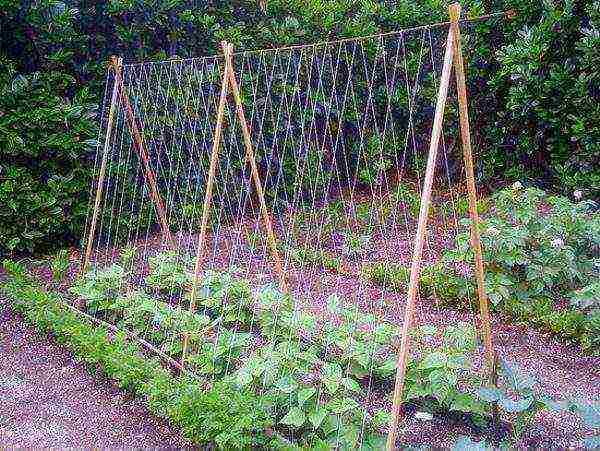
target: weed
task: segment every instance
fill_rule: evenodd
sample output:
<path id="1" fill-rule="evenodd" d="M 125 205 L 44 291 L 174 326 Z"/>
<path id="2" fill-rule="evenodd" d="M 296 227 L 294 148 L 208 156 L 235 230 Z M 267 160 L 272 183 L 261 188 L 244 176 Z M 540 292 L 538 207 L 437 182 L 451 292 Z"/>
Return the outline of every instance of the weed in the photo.
<path id="1" fill-rule="evenodd" d="M 303 246 L 291 251 L 291 257 L 294 262 L 301 265 L 318 265 L 325 269 L 335 271 L 340 271 L 342 264 L 341 259 L 337 257 L 331 256 L 328 252 L 323 249 L 313 249 L 307 246 Z"/>
<path id="2" fill-rule="evenodd" d="M 58 252 L 50 262 L 50 266 L 53 278 L 57 283 L 63 280 L 68 271 L 70 263 L 69 256 L 69 252 L 66 248 Z"/>

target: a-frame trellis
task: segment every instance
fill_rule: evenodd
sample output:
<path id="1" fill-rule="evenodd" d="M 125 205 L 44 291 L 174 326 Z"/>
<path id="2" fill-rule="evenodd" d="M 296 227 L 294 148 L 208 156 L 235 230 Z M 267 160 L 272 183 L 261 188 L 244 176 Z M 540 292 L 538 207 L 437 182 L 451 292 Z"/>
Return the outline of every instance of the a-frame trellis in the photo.
<path id="1" fill-rule="evenodd" d="M 394 449 L 401 407 L 408 358 L 411 345 L 410 338 L 417 301 L 417 296 L 437 155 L 443 128 L 443 118 L 453 66 L 455 71 L 460 118 L 461 138 L 468 195 L 469 213 L 471 220 L 471 242 L 475 257 L 475 271 L 481 320 L 481 329 L 489 374 L 494 373 L 495 359 L 491 336 L 490 316 L 484 284 L 484 267 L 478 229 L 479 222 L 471 147 L 464 66 L 461 47 L 459 22 L 461 9 L 459 3 L 449 6 L 450 21 L 429 149 L 427 165 L 422 191 L 417 230 L 415 238 L 402 334 L 401 349 L 399 353 L 387 449 Z M 240 90 L 233 63 L 233 45 L 223 42 L 222 47 L 224 59 L 219 100 L 218 104 L 203 205 L 196 251 L 193 280 L 190 287 L 190 312 L 196 310 L 196 293 L 204 267 L 209 219 L 223 129 L 224 112 L 231 95 L 242 134 L 245 151 L 245 160 L 250 166 L 252 181 L 255 187 L 274 267 L 277 274 L 281 290 L 287 293 L 288 287 L 278 248 L 254 154 L 250 128 L 246 120 Z M 114 73 L 114 83 L 109 110 L 105 144 L 100 161 L 93 209 L 81 271 L 87 270 L 90 262 L 105 181 L 107 160 L 110 149 L 110 140 L 116 108 L 121 104 L 132 139 L 133 147 L 140 159 L 145 182 L 166 243 L 175 248 L 174 241 L 145 141 L 126 91 L 121 73 L 122 61 L 113 57 L 110 68 Z M 188 336 L 184 336 L 182 362 L 185 362 L 188 344 Z"/>

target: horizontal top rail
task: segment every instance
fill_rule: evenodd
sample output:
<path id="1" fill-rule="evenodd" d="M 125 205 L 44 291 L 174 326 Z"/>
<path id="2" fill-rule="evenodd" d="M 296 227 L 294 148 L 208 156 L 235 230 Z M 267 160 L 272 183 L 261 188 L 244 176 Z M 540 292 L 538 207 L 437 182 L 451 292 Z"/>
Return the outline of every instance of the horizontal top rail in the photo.
<path id="1" fill-rule="evenodd" d="M 243 50 L 231 53 L 233 56 L 288 51 L 300 49 L 312 48 L 350 42 L 355 42 L 372 39 L 405 34 L 417 31 L 438 28 L 451 25 L 451 21 L 445 21 L 387 32 L 369 35 L 343 38 L 339 39 L 305 44 L 299 44 L 288 46 Z M 216 55 L 185 58 L 173 58 L 161 61 L 152 61 L 129 63 L 122 65 L 125 67 L 131 67 L 151 65 L 198 62 L 211 60 L 215 61 L 225 58 L 221 53 Z M 459 23 L 469 23 L 499 17 L 505 17 L 512 18 L 516 14 L 514 10 L 505 11 L 464 19 Z"/>

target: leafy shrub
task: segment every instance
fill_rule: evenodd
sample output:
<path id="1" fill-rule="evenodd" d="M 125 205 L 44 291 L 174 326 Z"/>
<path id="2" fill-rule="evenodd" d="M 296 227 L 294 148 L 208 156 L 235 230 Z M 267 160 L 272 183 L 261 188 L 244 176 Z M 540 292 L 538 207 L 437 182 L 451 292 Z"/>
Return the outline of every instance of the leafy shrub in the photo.
<path id="1" fill-rule="evenodd" d="M 86 88 L 78 88 L 73 95 L 74 80 L 70 75 L 55 71 L 18 75 L 15 65 L 0 54 L 0 202 L 4 206 L 0 214 L 0 253 L 47 252 L 57 245 L 76 242 L 82 234 L 86 215 L 87 195 L 90 183 L 89 152 L 94 147 L 97 133 L 95 99 Z"/>
<path id="2" fill-rule="evenodd" d="M 411 400 L 427 398 L 436 400 L 436 409 L 451 410 L 472 414 L 480 418 L 487 414 L 485 407 L 469 390 L 478 385 L 478 380 L 472 375 L 473 365 L 470 357 L 476 348 L 475 331 L 472 326 L 465 323 L 461 323 L 456 326 L 449 326 L 441 331 L 432 326 L 423 326 L 413 331 L 419 343 L 419 351 L 414 363 L 410 366 L 406 376 L 409 383 L 405 396 L 406 400 Z"/>
<path id="3" fill-rule="evenodd" d="M 419 293 L 423 296 L 428 297 L 432 296 L 441 301 L 456 304 L 457 300 L 464 300 L 473 299 L 474 291 L 468 280 L 458 274 L 454 268 L 439 263 L 425 266 L 421 269 L 419 281 Z M 410 268 L 398 264 L 387 262 L 377 262 L 375 263 L 367 263 L 362 266 L 361 271 L 364 277 L 374 283 L 395 291 L 407 291 L 410 275 Z"/>
<path id="4" fill-rule="evenodd" d="M 536 414 L 541 410 L 548 407 L 551 401 L 547 398 L 537 393 L 534 389 L 536 382 L 532 377 L 518 368 L 511 362 L 504 359 L 500 359 L 500 372 L 503 384 L 500 388 L 496 387 L 482 387 L 477 392 L 478 397 L 484 402 L 496 406 L 501 412 L 510 416 L 513 420 L 513 429 L 512 427 L 513 439 L 515 442 L 533 420 Z"/>
<path id="5" fill-rule="evenodd" d="M 512 312 L 532 322 L 540 322 L 553 331 L 567 337 L 578 337 L 586 348 L 597 347 L 598 321 L 597 281 L 599 276 L 600 248 L 600 215 L 592 201 L 573 203 L 563 197 L 547 195 L 541 190 L 532 188 L 524 189 L 518 183 L 512 187 L 502 190 L 493 196 L 494 208 L 482 223 L 481 233 L 486 267 L 486 291 L 493 306 Z M 469 232 L 457 236 L 457 250 L 447 252 L 445 257 L 451 264 L 456 261 L 472 262 Z M 563 300 L 570 300 L 574 311 L 567 306 L 559 306 Z"/>

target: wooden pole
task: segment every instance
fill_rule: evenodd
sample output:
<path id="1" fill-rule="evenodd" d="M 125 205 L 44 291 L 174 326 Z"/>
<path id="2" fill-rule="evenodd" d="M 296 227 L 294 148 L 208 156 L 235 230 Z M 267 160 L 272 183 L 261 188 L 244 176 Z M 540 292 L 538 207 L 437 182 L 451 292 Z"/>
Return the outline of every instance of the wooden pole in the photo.
<path id="1" fill-rule="evenodd" d="M 86 272 L 88 268 L 94 241 L 104 182 L 107 162 L 110 149 L 110 141 L 114 122 L 114 118 L 119 90 L 117 80 L 117 74 L 120 74 L 122 63 L 122 58 L 114 56 L 112 56 L 109 65 L 109 70 L 112 68 L 115 72 L 115 81 L 113 86 L 105 139 L 103 151 L 98 178 L 97 187 L 95 197 L 93 213 L 87 240 L 85 255 L 81 270 L 82 274 Z"/>
<path id="2" fill-rule="evenodd" d="M 468 193 L 469 212 L 471 220 L 471 243 L 474 251 L 478 298 L 481 318 L 483 339 L 486 354 L 488 374 L 491 379 L 495 366 L 495 355 L 491 335 L 491 324 L 488 301 L 485 290 L 484 277 L 484 269 L 482 249 L 479 233 L 480 220 L 477 209 L 477 197 L 475 184 L 470 135 L 470 129 L 465 76 L 459 21 L 461 12 L 461 7 L 459 3 L 455 3 L 449 6 L 449 13 L 453 32 L 454 64 L 458 96 L 460 121 L 461 137 Z"/>
<path id="3" fill-rule="evenodd" d="M 204 261 L 204 251 L 213 190 L 215 176 L 223 125 L 225 107 L 227 102 L 227 96 L 229 88 L 229 67 L 231 63 L 230 53 L 230 47 L 224 40 L 221 44 L 225 59 L 220 96 L 217 112 L 217 118 L 207 180 L 200 227 L 195 264 L 194 275 L 190 293 L 190 312 L 194 313 L 196 308 L 196 293 L 202 268 Z M 182 357 L 182 367 L 184 366 L 189 342 L 189 333 L 184 334 Z"/>
<path id="4" fill-rule="evenodd" d="M 229 70 L 229 80 L 232 92 L 236 105 L 236 111 L 240 124 L 246 149 L 246 159 L 250 162 L 252 178 L 255 185 L 265 228 L 267 233 L 270 248 L 280 283 L 280 287 L 284 293 L 288 293 L 288 287 L 283 267 L 277 246 L 277 242 L 274 232 L 268 209 L 265 201 L 264 194 L 257 166 L 249 129 L 245 116 L 243 105 L 238 85 L 233 68 L 232 58 L 233 52 L 233 45 L 229 43 L 229 52 L 228 57 L 230 61 L 228 66 Z"/>
<path id="5" fill-rule="evenodd" d="M 452 65 L 453 51 L 453 29 L 450 27 L 448 34 L 442 72 L 438 94 L 431 138 L 426 171 L 422 193 L 418 223 L 413 252 L 408 292 L 402 329 L 401 349 L 398 357 L 396 377 L 390 424 L 386 447 L 388 451 L 395 450 L 395 446 L 408 358 L 410 351 L 410 336 L 416 304 L 423 248 L 425 239 L 428 216 L 431 198 L 433 180 L 439 143 L 442 131 L 444 113 Z"/>
<path id="6" fill-rule="evenodd" d="M 117 82 L 122 100 L 125 107 L 126 118 L 132 135 L 134 146 L 143 163 L 144 174 L 148 185 L 150 189 L 150 195 L 158 215 L 164 237 L 173 248 L 175 248 L 175 241 L 171 233 L 162 199 L 159 192 L 155 176 L 150 164 L 150 159 L 132 107 L 126 92 L 120 71 L 116 77 Z"/>

